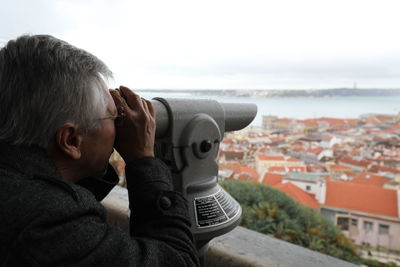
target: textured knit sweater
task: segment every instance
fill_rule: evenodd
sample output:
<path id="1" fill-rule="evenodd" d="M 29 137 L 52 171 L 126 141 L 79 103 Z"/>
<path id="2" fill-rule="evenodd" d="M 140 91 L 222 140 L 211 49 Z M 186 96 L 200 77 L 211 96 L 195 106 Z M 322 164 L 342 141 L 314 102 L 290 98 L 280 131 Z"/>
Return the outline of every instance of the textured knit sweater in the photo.
<path id="1" fill-rule="evenodd" d="M 79 185 L 63 180 L 45 151 L 40 149 L 19 147 L 0 144 L 0 266 L 198 266 L 199 262 L 191 233 L 186 202 L 180 193 L 172 191 L 170 170 L 157 158 L 144 158 L 127 163 L 126 171 L 131 213 L 129 234 L 117 227 L 106 224 L 106 213 L 104 208 L 99 202 L 112 188 L 119 179 L 110 166 L 105 177 L 98 179 L 88 179 L 81 181 Z"/>

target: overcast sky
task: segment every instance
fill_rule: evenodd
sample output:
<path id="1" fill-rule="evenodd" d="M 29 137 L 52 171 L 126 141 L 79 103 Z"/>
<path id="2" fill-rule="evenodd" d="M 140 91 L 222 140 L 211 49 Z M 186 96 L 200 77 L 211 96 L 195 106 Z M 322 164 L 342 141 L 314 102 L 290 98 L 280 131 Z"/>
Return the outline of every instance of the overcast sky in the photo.
<path id="1" fill-rule="evenodd" d="M 351 87 L 356 83 L 358 88 L 400 88 L 400 33 L 399 1 L 369 0 L 290 0 L 260 1 L 246 0 L 242 1 L 226 0 L 177 1 L 89 0 L 14 0 L 3 3 L 0 12 L 0 45 L 4 45 L 5 41 L 25 33 L 36 34 L 50 34 L 67 41 L 94 54 L 104 61 L 114 73 L 116 84 L 123 84 L 136 88 L 219 89 L 297 89 Z"/>

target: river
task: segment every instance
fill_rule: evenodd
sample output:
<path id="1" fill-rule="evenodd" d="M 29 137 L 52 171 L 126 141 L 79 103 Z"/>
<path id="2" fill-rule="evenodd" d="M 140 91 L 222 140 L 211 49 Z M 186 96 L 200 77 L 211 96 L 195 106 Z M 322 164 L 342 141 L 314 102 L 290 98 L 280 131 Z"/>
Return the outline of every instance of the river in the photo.
<path id="1" fill-rule="evenodd" d="M 166 93 L 161 94 L 147 93 L 140 94 L 147 99 L 151 99 L 155 97 L 175 98 L 214 99 L 221 102 L 234 103 L 255 103 L 258 108 L 258 113 L 251 125 L 260 126 L 261 124 L 263 115 L 274 115 L 283 118 L 287 118 L 302 119 L 324 117 L 345 118 L 359 118 L 360 115 L 371 113 L 388 114 L 398 114 L 400 111 L 400 96 L 362 97 L 357 96 L 337 97 L 327 97 L 319 98 L 307 97 L 285 98 L 259 98 L 237 97 L 203 96 L 199 96 L 188 93 Z"/>

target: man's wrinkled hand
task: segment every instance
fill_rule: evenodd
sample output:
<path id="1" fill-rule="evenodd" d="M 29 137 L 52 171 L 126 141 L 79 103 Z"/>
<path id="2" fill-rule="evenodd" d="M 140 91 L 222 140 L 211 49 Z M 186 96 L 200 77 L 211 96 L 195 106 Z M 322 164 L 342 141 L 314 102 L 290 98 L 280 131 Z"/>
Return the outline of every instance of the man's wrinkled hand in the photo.
<path id="1" fill-rule="evenodd" d="M 151 102 L 148 100 L 142 98 L 126 87 L 121 86 L 116 90 L 109 90 L 119 111 L 124 113 L 124 115 L 116 125 L 116 137 L 114 145 L 115 148 L 120 154 L 125 161 L 133 160 L 144 157 L 154 157 L 155 123 L 155 112 Z"/>

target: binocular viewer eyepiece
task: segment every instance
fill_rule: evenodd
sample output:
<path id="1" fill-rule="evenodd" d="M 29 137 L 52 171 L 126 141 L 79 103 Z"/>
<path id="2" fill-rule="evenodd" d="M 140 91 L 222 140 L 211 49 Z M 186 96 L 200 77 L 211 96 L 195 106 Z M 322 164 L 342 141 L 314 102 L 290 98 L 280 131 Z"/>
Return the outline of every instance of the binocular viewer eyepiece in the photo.
<path id="1" fill-rule="evenodd" d="M 243 103 L 221 103 L 214 100 L 200 99 L 187 99 L 165 98 L 155 98 L 151 101 L 156 111 L 156 138 L 161 138 L 166 135 L 168 130 L 173 123 L 176 124 L 176 120 L 186 120 L 195 113 L 202 113 L 217 116 L 213 118 L 217 120 L 223 119 L 223 130 L 226 132 L 243 129 L 251 123 L 257 114 L 257 107 L 255 104 Z"/>
<path id="2" fill-rule="evenodd" d="M 156 135 L 155 154 L 167 164 L 172 172 L 174 189 L 182 193 L 188 201 L 189 210 L 192 226 L 191 230 L 194 236 L 199 255 L 204 255 L 207 250 L 209 241 L 213 238 L 228 232 L 239 224 L 242 210 L 240 206 L 218 183 L 218 165 L 216 160 L 218 155 L 219 147 L 225 132 L 243 129 L 251 123 L 256 116 L 257 108 L 256 104 L 240 103 L 221 103 L 215 100 L 197 99 L 155 98 L 151 100 L 156 112 Z"/>

